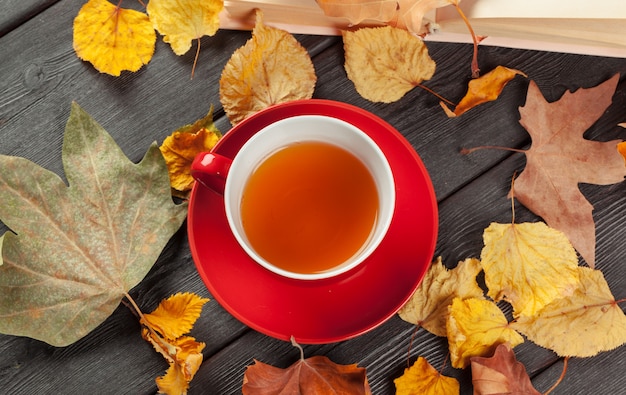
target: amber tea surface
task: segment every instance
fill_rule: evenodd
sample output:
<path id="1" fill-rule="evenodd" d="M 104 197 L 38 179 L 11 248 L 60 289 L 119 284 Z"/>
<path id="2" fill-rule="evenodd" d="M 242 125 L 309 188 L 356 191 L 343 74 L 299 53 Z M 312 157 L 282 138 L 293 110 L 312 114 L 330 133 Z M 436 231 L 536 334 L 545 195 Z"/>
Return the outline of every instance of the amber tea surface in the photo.
<path id="1" fill-rule="evenodd" d="M 251 175 L 244 190 L 241 205 L 241 215 L 244 230 L 251 245 L 259 255 L 277 267 L 296 273 L 316 273 L 333 268 L 350 258 L 366 243 L 375 224 L 379 205 L 377 189 L 373 178 L 366 166 L 351 153 L 337 146 L 319 142 L 302 142 L 282 148 L 265 159 Z"/>

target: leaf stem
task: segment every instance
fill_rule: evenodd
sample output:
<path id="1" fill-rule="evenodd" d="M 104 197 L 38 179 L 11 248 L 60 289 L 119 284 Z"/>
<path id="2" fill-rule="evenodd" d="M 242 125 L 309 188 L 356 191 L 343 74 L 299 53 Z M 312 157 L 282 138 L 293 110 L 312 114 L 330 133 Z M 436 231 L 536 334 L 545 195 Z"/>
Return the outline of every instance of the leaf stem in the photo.
<path id="1" fill-rule="evenodd" d="M 201 42 L 200 38 L 197 38 L 197 43 L 198 43 L 196 52 L 192 68 L 191 77 L 192 80 L 194 78 L 195 70 L 198 60 L 200 51 L 201 43 Z"/>
<path id="2" fill-rule="evenodd" d="M 457 106 L 457 104 L 443 97 L 429 88 L 421 84 L 417 84 L 416 86 L 432 94 L 442 101 L 452 106 Z"/>
<path id="3" fill-rule="evenodd" d="M 473 56 L 471 64 L 471 70 L 472 78 L 478 78 L 480 75 L 480 69 L 478 65 L 478 43 L 479 41 L 468 19 L 460 7 L 458 2 L 453 2 L 454 5 L 457 11 L 465 23 L 471 35 L 473 42 Z"/>
<path id="4" fill-rule="evenodd" d="M 519 149 L 507 147 L 497 146 L 477 146 L 479 147 L 467 148 L 461 148 L 460 153 L 464 155 L 467 155 L 481 149 L 495 149 L 509 151 L 519 153 L 526 153 L 526 150 Z"/>
<path id="5" fill-rule="evenodd" d="M 294 336 L 292 335 L 290 339 L 293 346 L 299 349 L 300 353 L 300 359 L 303 360 L 304 360 L 304 351 L 302 347 L 296 341 Z"/>
<path id="6" fill-rule="evenodd" d="M 411 351 L 415 336 L 421 327 L 420 325 L 416 325 L 414 330 L 411 336 L 407 352 L 407 368 L 410 368 L 411 364 L 410 363 Z"/>
<path id="7" fill-rule="evenodd" d="M 565 357 L 564 359 L 564 363 L 563 370 L 559 378 L 558 379 L 549 390 L 542 395 L 548 395 L 561 383 L 565 376 L 567 369 L 569 357 Z"/>

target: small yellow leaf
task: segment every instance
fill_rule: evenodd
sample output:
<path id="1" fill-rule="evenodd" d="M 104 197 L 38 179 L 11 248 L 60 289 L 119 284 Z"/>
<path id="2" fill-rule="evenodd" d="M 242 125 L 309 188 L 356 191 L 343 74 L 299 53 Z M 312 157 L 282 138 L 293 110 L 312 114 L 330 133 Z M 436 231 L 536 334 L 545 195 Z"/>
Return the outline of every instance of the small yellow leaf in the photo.
<path id="1" fill-rule="evenodd" d="M 496 301 L 505 300 L 512 304 L 515 316 L 531 316 L 555 299 L 571 294 L 578 284 L 578 257 L 567 237 L 561 232 L 551 228 L 541 221 L 536 223 L 510 224 L 492 223 L 483 233 L 484 247 L 481 253 L 481 263 L 485 273 L 485 282 L 489 290 L 487 295 Z"/>
<path id="2" fill-rule="evenodd" d="M 176 339 L 191 330 L 197 319 L 200 316 L 203 305 L 209 300 L 192 293 L 178 293 L 162 301 L 158 307 L 152 312 L 143 316 L 142 323 L 159 332 L 165 339 Z"/>
<path id="3" fill-rule="evenodd" d="M 146 14 L 133 10 L 121 8 L 112 4 L 106 0 L 89 0 L 80 10 L 73 23 L 73 46 L 78 57 L 83 60 L 88 61 L 100 72 L 118 76 L 125 70 L 135 72 L 150 61 L 153 55 L 156 41 L 156 34 Z"/>
<path id="4" fill-rule="evenodd" d="M 626 316 L 615 300 L 601 271 L 583 267 L 578 267 L 580 274 L 580 284 L 573 295 L 555 300 L 546 306 L 533 317 L 520 317 L 516 322 L 512 323 L 512 327 L 520 331 L 536 344 L 554 351 L 560 356 L 583 357 L 591 357 L 603 351 L 608 351 L 616 348 L 626 343 Z"/>
<path id="5" fill-rule="evenodd" d="M 508 82 L 512 80 L 517 75 L 527 76 L 523 72 L 502 66 L 498 66 L 488 73 L 483 75 L 479 78 L 473 79 L 468 83 L 468 90 L 466 94 L 452 112 L 443 101 L 439 103 L 449 117 L 456 117 L 477 106 L 486 102 L 493 101 L 497 99 Z"/>
<path id="6" fill-rule="evenodd" d="M 402 376 L 394 380 L 396 388 L 396 395 L 456 395 L 460 393 L 460 387 L 459 383 L 455 378 L 443 376 L 427 362 L 426 358 L 419 357 L 411 367 L 405 370 Z"/>
<path id="7" fill-rule="evenodd" d="M 193 40 L 198 39 L 206 35 L 213 36 L 219 28 L 219 14 L 224 7 L 223 0 L 149 0 L 147 7 L 147 11 L 154 28 L 158 30 L 164 37 L 164 41 L 170 44 L 175 54 L 180 55 L 186 54 L 191 47 Z"/>
<path id="8" fill-rule="evenodd" d="M 270 27 L 264 25 L 262 12 L 257 9 L 256 18 L 256 24 L 252 32 L 252 38 L 242 47 L 235 51 L 223 69 L 220 81 L 220 100 L 232 124 L 236 124 L 250 115 L 271 105 L 301 99 L 308 99 L 312 97 L 315 86 L 317 80 L 312 62 L 307 52 L 292 35 L 283 30 Z"/>
<path id="9" fill-rule="evenodd" d="M 476 277 L 482 269 L 479 261 L 471 258 L 461 262 L 453 270 L 448 270 L 443 264 L 440 256 L 431 265 L 423 280 L 409 301 L 402 307 L 398 313 L 403 320 L 420 326 L 438 336 L 446 336 L 446 324 L 448 313 L 448 307 L 456 296 L 462 299 L 473 298 L 483 298 L 483 291 L 476 282 Z"/>
<path id="10" fill-rule="evenodd" d="M 491 301 L 480 299 L 470 299 L 462 300 L 455 297 L 450 308 L 447 324 L 448 340 L 452 366 L 456 368 L 465 368 L 470 362 L 470 357 L 491 355 L 499 344 L 509 342 L 513 348 L 524 341 L 522 337 L 510 327 L 506 318 L 498 306 Z"/>
<path id="11" fill-rule="evenodd" d="M 435 71 L 436 64 L 430 57 L 426 46 L 422 40 L 406 31 L 398 28 L 386 26 L 373 28 L 363 28 L 353 32 L 344 30 L 343 35 L 345 58 L 345 67 L 348 77 L 354 84 L 356 90 L 364 98 L 371 101 L 388 103 L 397 101 L 413 88 L 432 77 Z"/>
<path id="12" fill-rule="evenodd" d="M 207 116 L 197 121 L 193 124 L 184 126 L 178 129 L 165 139 L 160 147 L 168 168 L 170 180 L 174 195 L 182 198 L 186 198 L 194 183 L 194 180 L 191 174 L 191 164 L 198 153 L 211 150 L 222 136 L 213 123 L 213 108 L 211 107 Z"/>

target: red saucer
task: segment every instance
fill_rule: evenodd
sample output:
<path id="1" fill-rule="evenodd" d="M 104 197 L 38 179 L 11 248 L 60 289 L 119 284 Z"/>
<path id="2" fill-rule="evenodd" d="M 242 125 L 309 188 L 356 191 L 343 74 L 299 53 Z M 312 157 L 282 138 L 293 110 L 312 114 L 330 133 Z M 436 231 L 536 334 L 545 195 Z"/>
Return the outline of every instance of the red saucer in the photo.
<path id="1" fill-rule="evenodd" d="M 358 107 L 335 101 L 312 99 L 279 104 L 261 111 L 241 122 L 223 136 L 213 150 L 225 156 L 233 157 L 241 146 L 256 132 L 271 123 L 284 118 L 300 115 L 322 115 L 335 117 L 355 125 L 371 137 L 387 155 L 396 183 L 396 209 L 389 231 L 377 250 L 360 266 L 338 277 L 319 281 L 295 280 L 281 277 L 265 269 L 248 257 L 238 244 L 228 227 L 224 210 L 223 197 L 196 182 L 191 194 L 188 218 L 188 233 L 191 250 L 198 272 L 212 295 L 225 309 L 242 322 L 260 332 L 287 341 L 293 335 L 298 343 L 304 344 L 337 342 L 357 336 L 381 324 L 394 315 L 412 294 L 422 279 L 433 257 L 438 227 L 437 203 L 431 181 L 423 163 L 408 141 L 390 125 L 378 117 Z"/>

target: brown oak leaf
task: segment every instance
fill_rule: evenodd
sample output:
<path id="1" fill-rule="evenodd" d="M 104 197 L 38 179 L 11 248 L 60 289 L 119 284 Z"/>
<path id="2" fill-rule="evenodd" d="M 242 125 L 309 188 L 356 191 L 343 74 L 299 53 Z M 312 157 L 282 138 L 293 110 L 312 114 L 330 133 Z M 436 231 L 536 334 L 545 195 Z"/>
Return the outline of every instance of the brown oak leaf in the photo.
<path id="1" fill-rule="evenodd" d="M 574 247 L 591 267 L 595 267 L 595 225 L 592 215 L 593 207 L 579 190 L 578 183 L 605 185 L 621 182 L 626 175 L 626 169 L 622 158 L 615 148 L 617 141 L 603 142 L 591 141 L 583 138 L 583 134 L 602 115 L 612 102 L 612 97 L 619 79 L 619 74 L 595 87 L 566 93 L 557 101 L 550 103 L 546 101 L 535 83 L 531 81 L 528 91 L 526 104 L 520 108 L 521 117 L 520 122 L 530 134 L 533 142 L 531 148 L 526 152 L 527 160 L 526 167 L 514 183 L 514 196 L 526 207 L 543 218 L 550 227 L 557 229 L 566 234 Z"/>
<path id="2" fill-rule="evenodd" d="M 523 364 L 517 361 L 514 353 L 508 343 L 498 345 L 492 357 L 475 357 L 471 358 L 472 381 L 475 395 L 504 394 L 516 394 L 537 395 L 541 394 L 533 386 Z"/>

